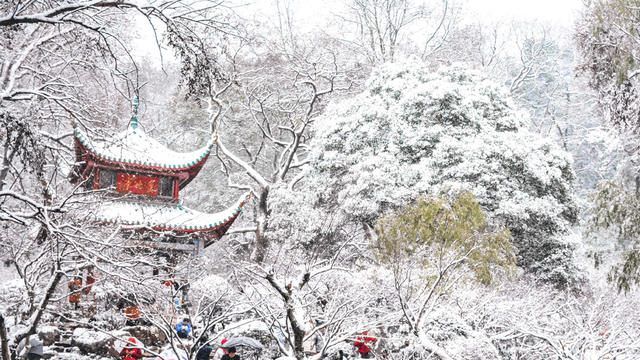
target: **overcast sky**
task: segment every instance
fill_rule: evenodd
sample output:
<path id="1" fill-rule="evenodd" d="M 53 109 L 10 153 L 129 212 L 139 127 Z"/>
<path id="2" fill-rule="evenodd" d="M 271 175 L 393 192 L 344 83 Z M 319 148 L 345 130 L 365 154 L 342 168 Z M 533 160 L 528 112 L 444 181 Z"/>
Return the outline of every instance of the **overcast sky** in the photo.
<path id="1" fill-rule="evenodd" d="M 559 25 L 571 27 L 582 9 L 582 0 L 468 0 L 466 4 L 470 12 L 477 12 L 480 20 L 485 20 L 493 17 L 499 18 L 528 21 L 531 20 L 540 20 L 552 22 Z"/>
<path id="2" fill-rule="evenodd" d="M 454 0 L 454 2 L 462 5 L 467 20 L 484 22 L 507 21 L 527 21 L 540 20 L 571 28 L 582 7 L 583 0 Z M 323 26 L 332 13 L 338 13 L 348 0 L 293 0 L 294 8 L 298 18 L 305 24 L 309 26 Z M 246 2 L 247 6 L 238 8 L 239 13 L 250 13 L 259 8 L 258 14 L 271 13 L 267 16 L 275 15 L 275 6 L 276 0 L 256 0 Z M 440 2 L 437 0 L 431 0 L 430 3 L 434 4 Z M 287 0 L 280 0 L 280 4 L 285 4 Z"/>
<path id="3" fill-rule="evenodd" d="M 502 23 L 540 21 L 547 24 L 552 24 L 569 32 L 573 32 L 573 26 L 580 13 L 583 0 L 452 0 L 463 6 L 463 22 Z M 304 29 L 309 30 L 325 26 L 330 19 L 334 19 L 336 14 L 342 13 L 347 0 L 289 0 L 292 5 L 296 24 Z M 244 17 L 277 22 L 276 0 L 237 0 L 230 2 L 237 13 Z M 135 55 L 150 57 L 154 62 L 159 60 L 150 29 L 146 20 L 139 24 L 140 37 Z M 280 0 L 280 4 L 286 4 L 288 0 Z M 430 0 L 436 3 L 441 0 Z M 169 52 L 165 55 L 170 56 Z"/>

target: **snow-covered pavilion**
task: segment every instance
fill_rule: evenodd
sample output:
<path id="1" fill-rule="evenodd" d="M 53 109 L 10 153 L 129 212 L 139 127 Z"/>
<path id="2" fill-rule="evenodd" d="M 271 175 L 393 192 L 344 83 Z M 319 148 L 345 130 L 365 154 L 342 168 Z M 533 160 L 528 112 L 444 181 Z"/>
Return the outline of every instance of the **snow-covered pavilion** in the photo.
<path id="1" fill-rule="evenodd" d="M 222 237 L 232 225 L 251 196 L 250 192 L 245 194 L 232 206 L 222 211 L 211 214 L 190 209 L 180 204 L 179 192 L 195 178 L 209 157 L 217 138 L 214 133 L 204 147 L 185 153 L 173 151 L 148 135 L 139 127 L 137 114 L 138 98 L 134 99 L 133 115 L 127 129 L 111 138 L 101 139 L 91 138 L 75 119 L 73 120 L 76 161 L 73 182 L 84 181 L 87 186 L 96 190 L 104 190 L 108 196 L 101 197 L 94 214 L 98 222 L 126 225 L 145 231 L 149 230 L 169 234 L 173 242 L 149 241 L 141 245 L 168 249 L 200 252 L 206 247 Z M 167 239 L 166 235 L 157 237 Z"/>

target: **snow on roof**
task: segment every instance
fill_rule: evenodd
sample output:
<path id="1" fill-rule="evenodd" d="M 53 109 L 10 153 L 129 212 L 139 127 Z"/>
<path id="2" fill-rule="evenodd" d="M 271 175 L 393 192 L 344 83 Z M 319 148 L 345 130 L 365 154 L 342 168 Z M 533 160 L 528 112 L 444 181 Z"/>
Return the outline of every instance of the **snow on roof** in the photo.
<path id="1" fill-rule="evenodd" d="M 181 205 L 169 204 L 160 204 L 120 201 L 116 200 L 102 203 L 96 215 L 99 221 L 122 224 L 147 226 L 155 229 L 185 231 L 189 232 L 215 230 L 233 221 L 239 214 L 244 206 L 251 196 L 251 192 L 247 192 L 237 201 L 235 205 L 223 211 L 213 214 L 205 213 L 190 209 Z"/>
<path id="2" fill-rule="evenodd" d="M 109 139 L 97 140 L 91 139 L 74 121 L 74 135 L 90 152 L 101 158 L 106 160 L 144 166 L 150 166 L 173 170 L 192 167 L 207 157 L 216 141 L 216 137 L 212 136 L 205 146 L 194 151 L 184 153 L 173 151 L 149 136 L 137 126 L 137 121 L 132 121 L 126 130 Z"/>

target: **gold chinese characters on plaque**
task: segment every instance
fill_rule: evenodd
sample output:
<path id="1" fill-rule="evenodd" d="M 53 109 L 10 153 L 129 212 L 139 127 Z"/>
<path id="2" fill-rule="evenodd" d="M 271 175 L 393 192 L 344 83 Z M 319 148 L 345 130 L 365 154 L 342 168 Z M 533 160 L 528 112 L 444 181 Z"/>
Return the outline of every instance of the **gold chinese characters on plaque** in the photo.
<path id="1" fill-rule="evenodd" d="M 123 193 L 130 193 L 157 196 L 159 187 L 159 178 L 151 176 L 139 175 L 123 173 L 118 173 L 117 178 L 116 191 Z"/>

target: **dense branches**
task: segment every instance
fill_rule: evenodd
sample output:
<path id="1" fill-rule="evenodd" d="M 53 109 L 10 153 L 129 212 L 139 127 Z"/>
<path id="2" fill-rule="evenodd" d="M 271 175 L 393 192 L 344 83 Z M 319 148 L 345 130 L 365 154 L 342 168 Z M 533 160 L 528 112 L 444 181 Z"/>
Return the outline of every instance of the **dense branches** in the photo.
<path id="1" fill-rule="evenodd" d="M 431 351 L 445 360 L 449 356 L 436 345 L 428 346 L 427 336 L 424 332 L 424 322 L 443 297 L 455 287 L 464 277 L 474 277 L 478 281 L 488 285 L 492 280 L 494 271 L 508 269 L 515 264 L 508 229 L 493 228 L 488 224 L 485 216 L 472 194 L 467 192 L 456 196 L 450 201 L 441 197 L 427 200 L 418 198 L 418 202 L 379 220 L 376 226 L 377 235 L 372 245 L 374 253 L 383 266 L 389 267 L 393 274 L 395 289 L 404 321 L 408 324 L 411 331 Z"/>
<path id="2" fill-rule="evenodd" d="M 349 15 L 342 17 L 345 22 L 357 29 L 357 38 L 348 40 L 357 45 L 371 64 L 380 64 L 397 60 L 401 57 L 412 54 L 428 62 L 431 58 L 444 44 L 456 20 L 456 13 L 455 4 L 451 0 L 436 1 L 434 6 L 421 1 L 405 0 L 397 1 L 387 0 L 353 0 L 348 2 Z M 411 31 L 420 33 L 419 38 L 412 38 Z"/>

